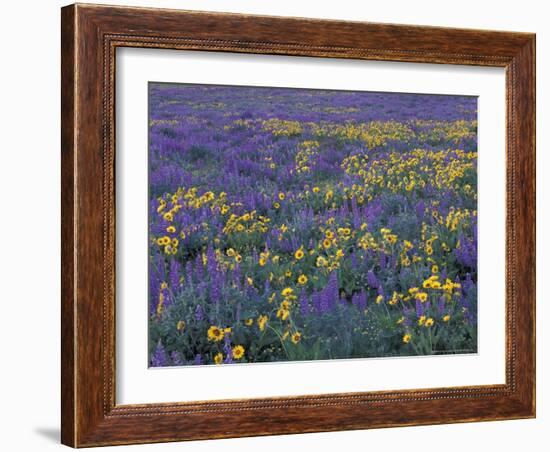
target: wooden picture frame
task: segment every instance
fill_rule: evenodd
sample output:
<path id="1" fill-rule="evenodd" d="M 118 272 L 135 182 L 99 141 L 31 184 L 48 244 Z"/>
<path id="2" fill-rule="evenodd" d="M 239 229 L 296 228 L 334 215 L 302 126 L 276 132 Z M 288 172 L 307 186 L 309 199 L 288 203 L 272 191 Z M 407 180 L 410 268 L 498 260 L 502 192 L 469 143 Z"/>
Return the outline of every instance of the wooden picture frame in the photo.
<path id="1" fill-rule="evenodd" d="M 62 443 L 76 447 L 264 435 L 525 418 L 535 417 L 535 34 L 274 17 L 76 4 L 62 8 L 62 369 Z M 506 69 L 506 384 L 499 385 L 335 394 L 310 396 L 136 405 L 115 404 L 115 123 L 115 50 L 120 47 L 135 47 L 302 56 L 501 67 Z"/>

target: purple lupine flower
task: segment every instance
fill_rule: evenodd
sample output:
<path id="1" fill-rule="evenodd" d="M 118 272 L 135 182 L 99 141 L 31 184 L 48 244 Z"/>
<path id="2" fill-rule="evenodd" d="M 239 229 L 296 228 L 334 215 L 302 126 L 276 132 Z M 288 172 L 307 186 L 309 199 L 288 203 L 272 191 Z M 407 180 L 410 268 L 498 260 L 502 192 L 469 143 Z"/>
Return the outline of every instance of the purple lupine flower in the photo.
<path id="1" fill-rule="evenodd" d="M 203 363 L 203 359 L 201 354 L 196 354 L 193 360 L 193 365 L 202 365 Z"/>
<path id="2" fill-rule="evenodd" d="M 232 348 L 230 339 L 227 335 L 224 338 L 224 344 L 223 349 L 225 353 L 226 356 L 223 363 L 230 364 L 234 362 L 232 358 L 233 358 Z"/>
<path id="3" fill-rule="evenodd" d="M 193 270 L 191 261 L 188 261 L 185 266 L 186 278 L 185 282 L 187 286 L 192 286 L 193 282 Z"/>
<path id="4" fill-rule="evenodd" d="M 423 315 L 424 315 L 424 307 L 421 301 L 417 299 L 416 300 L 415 306 L 416 310 L 416 314 L 419 318 L 420 317 Z"/>
<path id="5" fill-rule="evenodd" d="M 423 200 L 420 200 L 416 205 L 415 209 L 417 218 L 420 220 L 423 220 L 424 216 L 425 208 L 425 204 Z"/>
<path id="6" fill-rule="evenodd" d="M 151 367 L 163 367 L 167 365 L 168 361 L 166 353 L 161 341 L 159 340 L 152 356 L 151 357 Z"/>
<path id="7" fill-rule="evenodd" d="M 300 293 L 299 300 L 300 313 L 304 316 L 308 315 L 310 311 L 308 302 L 308 298 L 306 293 L 303 289 Z"/>
<path id="8" fill-rule="evenodd" d="M 173 351 L 171 354 L 171 359 L 173 364 L 177 366 L 179 366 L 184 365 L 184 361 L 180 353 L 176 351 Z"/>
<path id="9" fill-rule="evenodd" d="M 217 265 L 216 256 L 213 248 L 210 244 L 207 249 L 206 255 L 207 261 L 207 272 L 211 275 L 215 273 L 217 273 Z"/>
<path id="10" fill-rule="evenodd" d="M 195 309 L 195 320 L 198 322 L 200 322 L 204 320 L 204 311 L 201 304 L 197 304 L 196 308 Z"/>
<path id="11" fill-rule="evenodd" d="M 196 276 L 198 281 L 202 280 L 204 276 L 204 265 L 203 261 L 202 256 L 199 252 L 195 258 L 194 267 Z"/>
<path id="12" fill-rule="evenodd" d="M 369 270 L 367 273 L 367 282 L 371 287 L 376 289 L 380 287 L 380 283 L 378 278 L 376 276 L 372 270 Z"/>
<path id="13" fill-rule="evenodd" d="M 170 271 L 169 273 L 170 287 L 173 294 L 175 297 L 179 293 L 180 287 L 180 276 L 181 266 L 177 260 L 172 259 L 170 263 Z"/>
<path id="14" fill-rule="evenodd" d="M 385 269 L 387 265 L 387 257 L 385 253 L 384 252 L 380 252 L 379 255 L 379 264 L 382 269 Z"/>

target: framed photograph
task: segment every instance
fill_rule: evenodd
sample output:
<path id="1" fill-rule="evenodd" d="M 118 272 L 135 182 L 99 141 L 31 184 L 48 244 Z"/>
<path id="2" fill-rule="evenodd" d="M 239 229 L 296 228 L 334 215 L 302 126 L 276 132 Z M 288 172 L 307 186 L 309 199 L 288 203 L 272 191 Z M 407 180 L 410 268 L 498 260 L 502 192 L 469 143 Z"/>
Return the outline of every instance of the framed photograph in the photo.
<path id="1" fill-rule="evenodd" d="M 534 34 L 77 4 L 62 10 L 62 443 L 78 447 L 523 418 L 535 417 L 535 38 Z"/>

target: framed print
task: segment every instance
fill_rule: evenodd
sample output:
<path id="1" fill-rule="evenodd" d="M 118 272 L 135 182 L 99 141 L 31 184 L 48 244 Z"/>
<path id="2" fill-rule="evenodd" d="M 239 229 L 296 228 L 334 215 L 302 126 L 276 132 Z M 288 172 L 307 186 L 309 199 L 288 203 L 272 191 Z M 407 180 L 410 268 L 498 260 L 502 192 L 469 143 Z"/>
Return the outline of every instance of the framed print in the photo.
<path id="1" fill-rule="evenodd" d="M 535 417 L 535 38 L 532 34 L 75 4 L 62 9 L 62 443 L 78 447 Z"/>

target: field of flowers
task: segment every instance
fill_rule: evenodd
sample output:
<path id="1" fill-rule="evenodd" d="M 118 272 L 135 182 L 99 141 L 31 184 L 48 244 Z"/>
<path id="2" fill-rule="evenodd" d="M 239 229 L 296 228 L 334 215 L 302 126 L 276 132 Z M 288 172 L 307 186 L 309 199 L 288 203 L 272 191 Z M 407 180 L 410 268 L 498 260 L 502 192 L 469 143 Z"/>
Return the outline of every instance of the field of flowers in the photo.
<path id="1" fill-rule="evenodd" d="M 477 99 L 472 97 L 198 85 L 149 84 L 149 365 L 160 366 L 382 357 L 477 352 Z"/>

